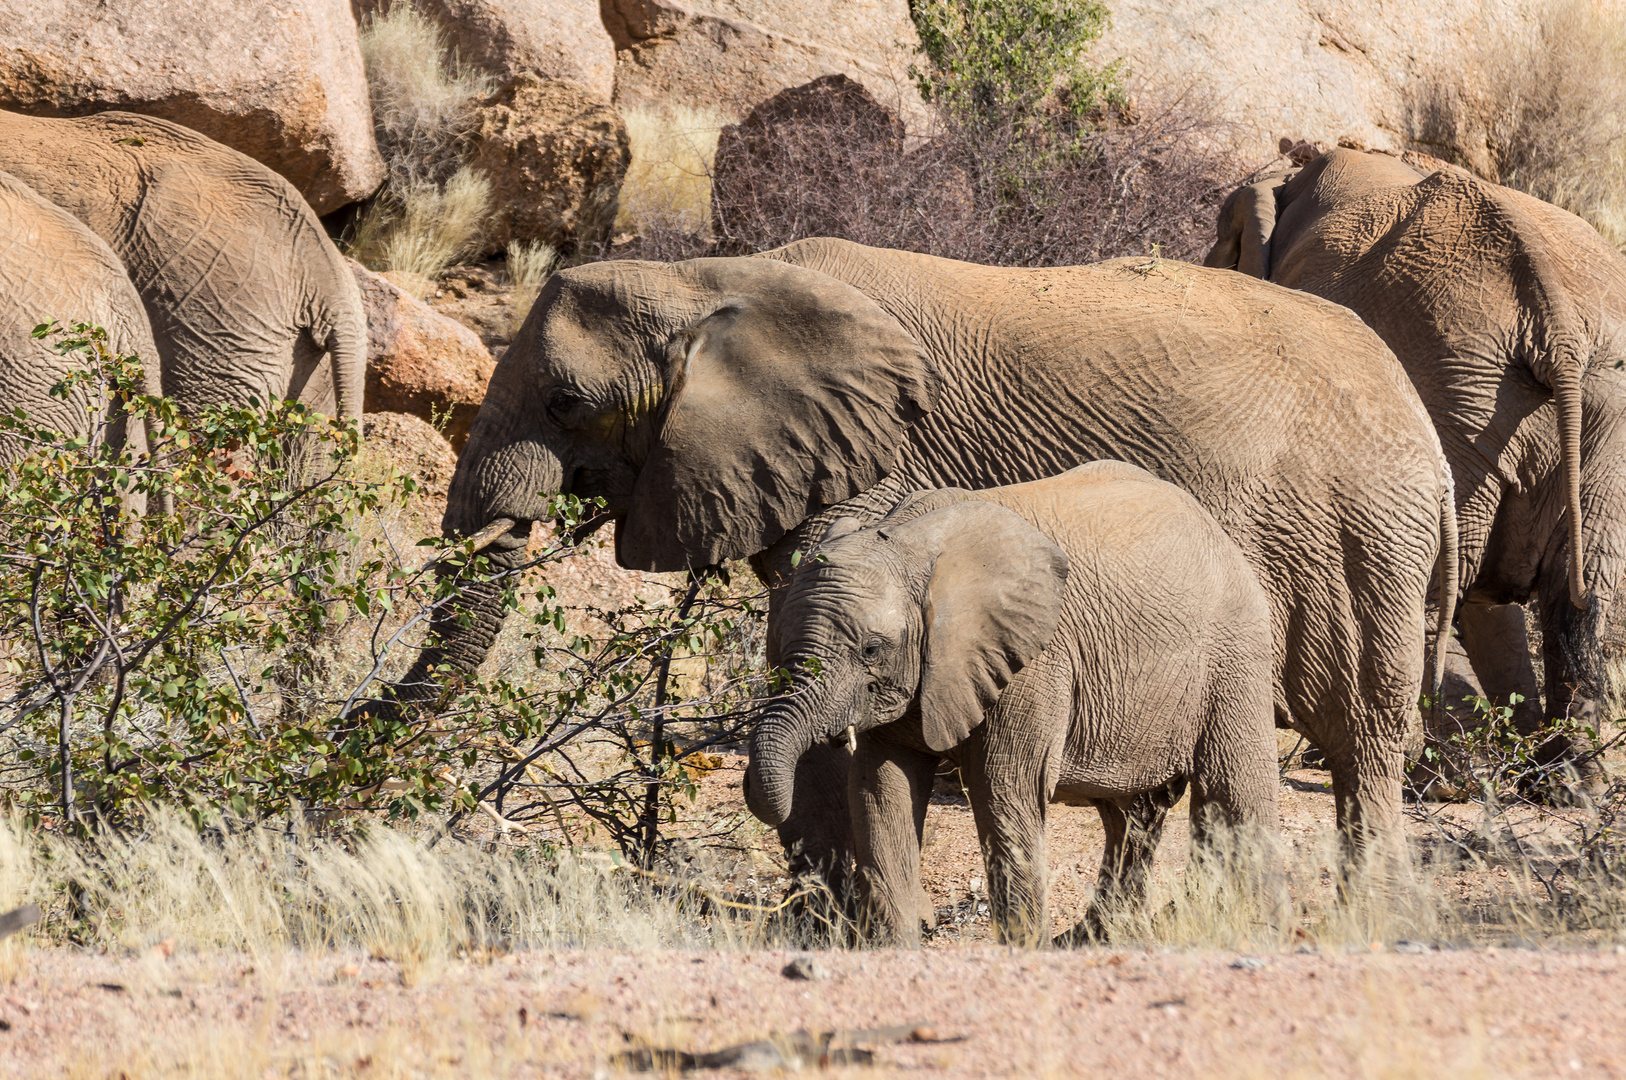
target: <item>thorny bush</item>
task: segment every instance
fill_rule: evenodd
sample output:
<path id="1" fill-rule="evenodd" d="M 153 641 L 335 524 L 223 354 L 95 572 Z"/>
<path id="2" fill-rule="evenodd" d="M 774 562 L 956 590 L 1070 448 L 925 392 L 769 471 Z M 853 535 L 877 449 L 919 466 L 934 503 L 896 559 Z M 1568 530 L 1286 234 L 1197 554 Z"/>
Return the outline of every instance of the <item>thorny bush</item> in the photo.
<path id="1" fill-rule="evenodd" d="M 308 824 L 347 810 L 377 810 L 392 818 L 483 809 L 506 824 L 552 831 L 565 844 L 599 828 L 630 858 L 650 864 L 710 747 L 736 739 L 744 714 L 772 676 L 760 672 L 760 599 L 733 589 L 725 572 L 693 576 L 680 603 L 643 603 L 598 615 L 605 634 L 566 633 L 566 612 L 545 577 L 574 554 L 568 538 L 545 544 L 526 565 L 494 575 L 468 541 L 426 540 L 428 558 L 403 556 L 377 518 L 415 493 L 416 482 L 396 469 L 362 471 L 359 430 L 288 401 L 210 407 L 186 417 L 167 399 L 142 395 L 140 360 L 110 352 L 103 329 L 37 327 L 82 368 L 52 390 L 59 397 L 89 388 L 99 403 L 85 436 L 38 426 L 20 410 L 0 419 L 0 434 L 17 454 L 0 476 L 0 796 L 36 824 L 123 827 L 157 803 L 178 805 L 200 823 L 243 824 L 297 811 Z M 434 708 L 407 713 L 368 707 L 415 654 L 432 615 L 472 575 L 500 580 L 513 607 L 530 590 L 532 669 L 515 678 L 455 682 Z M 150 433 L 141 456 L 109 436 L 121 412 Z M 567 538 L 595 509 L 567 496 L 552 507 Z M 684 680 L 674 677 L 673 653 L 683 654 Z"/>

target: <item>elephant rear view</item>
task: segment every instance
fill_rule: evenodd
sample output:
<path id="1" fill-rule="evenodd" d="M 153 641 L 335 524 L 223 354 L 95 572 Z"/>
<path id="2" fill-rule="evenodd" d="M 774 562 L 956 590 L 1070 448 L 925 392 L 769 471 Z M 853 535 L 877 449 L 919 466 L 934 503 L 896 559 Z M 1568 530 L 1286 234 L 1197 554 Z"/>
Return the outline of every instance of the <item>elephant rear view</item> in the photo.
<path id="1" fill-rule="evenodd" d="M 290 184 L 253 160 L 182 126 L 152 117 L 116 112 L 75 119 L 36 118 L 0 111 L 0 167 L 89 226 L 121 259 L 148 312 L 165 390 L 187 412 L 209 404 L 238 404 L 282 398 L 298 400 L 332 416 L 360 416 L 366 361 L 366 330 L 358 287 L 308 205 Z"/>
<path id="2" fill-rule="evenodd" d="M 1236 190 L 1221 210 L 1217 240 L 1206 261 L 1321 296 L 1352 309 L 1394 350 L 1428 410 L 1453 473 L 1466 601 L 1461 616 L 1462 644 L 1487 692 L 1524 694 L 1518 722 L 1527 735 L 1542 723 L 1521 610 L 1511 606 L 1539 596 L 1546 654 L 1547 716 L 1589 717 L 1612 694 L 1602 644 L 1605 619 L 1626 568 L 1626 373 L 1626 260 L 1583 220 L 1540 200 L 1440 163 L 1340 148 L 1296 170 Z"/>
<path id="3" fill-rule="evenodd" d="M 37 324 L 55 321 L 65 326 L 84 321 L 106 328 L 109 348 L 116 352 L 137 355 L 147 362 L 147 393 L 157 394 L 157 367 L 152 336 L 141 302 L 113 251 L 78 220 L 44 199 L 14 177 L 0 171 L 0 409 L 24 409 L 32 421 L 71 435 L 86 434 L 91 416 L 90 388 L 82 385 L 67 398 L 52 398 L 49 390 L 75 366 L 73 360 L 56 353 L 46 341 L 33 339 L 31 331 Z M 146 445 L 145 433 L 138 425 L 126 433 L 117 421 L 111 437 L 124 439 L 139 453 Z M 0 463 L 11 461 L 18 448 L 0 440 Z"/>
<path id="4" fill-rule="evenodd" d="M 922 828 L 940 754 L 957 763 L 969 794 L 987 870 L 988 894 L 995 930 L 1008 942 L 1033 946 L 1048 940 L 1045 820 L 1047 802 L 1094 805 L 1108 833 L 1090 924 L 1069 936 L 1095 935 L 1115 901 L 1139 901 L 1163 819 L 1137 820 L 1137 796 L 1171 804 L 1189 781 L 1194 839 L 1217 823 L 1274 830 L 1278 819 L 1270 605 L 1243 551 L 1191 495 L 1131 465 L 1102 460 L 1044 480 L 975 492 L 947 489 L 910 495 L 871 529 L 841 518 L 796 572 L 783 603 L 784 656 L 797 668 L 790 693 L 760 709 L 751 746 L 746 795 L 754 813 L 775 826 L 789 815 L 798 760 L 813 744 L 857 734 L 849 796 L 857 842 L 860 921 L 876 936 L 912 941 L 916 937 Z"/>

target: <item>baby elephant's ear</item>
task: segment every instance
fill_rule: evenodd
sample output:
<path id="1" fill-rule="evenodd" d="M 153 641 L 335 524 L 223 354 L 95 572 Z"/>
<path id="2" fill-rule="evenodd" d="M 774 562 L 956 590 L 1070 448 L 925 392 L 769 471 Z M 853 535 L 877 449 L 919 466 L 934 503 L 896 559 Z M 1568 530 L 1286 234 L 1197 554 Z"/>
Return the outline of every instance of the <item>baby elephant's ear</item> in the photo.
<path id="1" fill-rule="evenodd" d="M 923 657 L 919 694 L 925 741 L 932 750 L 945 751 L 965 741 L 1010 681 L 1049 642 L 1059 623 L 1068 568 L 1066 553 L 1024 519 L 1007 508 L 974 498 L 949 504 L 890 530 L 893 538 L 934 561 L 925 599 Z"/>

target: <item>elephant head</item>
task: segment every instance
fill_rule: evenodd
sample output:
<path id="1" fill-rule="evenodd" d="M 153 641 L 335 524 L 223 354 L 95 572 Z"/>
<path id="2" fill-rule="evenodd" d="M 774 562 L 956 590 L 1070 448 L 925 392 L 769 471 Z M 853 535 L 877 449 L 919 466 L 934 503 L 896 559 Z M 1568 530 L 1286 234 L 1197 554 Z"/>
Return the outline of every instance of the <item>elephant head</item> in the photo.
<path id="1" fill-rule="evenodd" d="M 552 492 L 602 498 L 617 527 L 617 558 L 628 569 L 672 571 L 743 557 L 767 548 L 819 507 L 844 500 L 876 483 L 892 468 L 908 427 L 934 406 L 936 380 L 918 343 L 892 316 L 858 290 L 825 274 L 777 260 L 750 257 L 702 259 L 673 264 L 624 261 L 579 266 L 552 276 L 495 373 L 452 482 L 442 531 L 467 536 L 502 518 L 515 524 L 487 550 L 499 569 L 522 562 L 530 523 L 544 515 Z M 466 672 L 479 664 L 501 623 L 497 590 L 477 585 L 465 589 L 461 605 L 436 620 L 434 641 L 406 681 L 421 685 L 433 666 Z"/>
<path id="2" fill-rule="evenodd" d="M 908 499 L 876 526 L 856 531 L 852 519 L 840 519 L 805 561 L 789 587 L 782 641 L 788 661 L 798 666 L 790 693 L 763 706 L 756 720 L 746 781 L 747 802 L 755 815 L 768 824 L 782 823 L 790 812 L 797 760 L 819 740 L 836 740 L 899 720 L 917 704 L 926 747 L 945 752 L 967 739 L 1006 685 L 1049 642 L 1059 623 L 1069 562 L 1061 549 L 1013 511 L 965 492 L 948 489 Z"/>

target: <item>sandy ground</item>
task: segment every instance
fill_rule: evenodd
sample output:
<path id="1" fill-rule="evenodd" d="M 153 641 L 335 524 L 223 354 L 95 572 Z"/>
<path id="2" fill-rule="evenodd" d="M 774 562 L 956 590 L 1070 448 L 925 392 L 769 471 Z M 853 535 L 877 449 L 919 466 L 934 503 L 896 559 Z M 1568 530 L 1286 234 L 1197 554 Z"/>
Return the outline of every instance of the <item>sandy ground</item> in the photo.
<path id="1" fill-rule="evenodd" d="M 0 1074 L 19 1077 L 278 1076 L 619 1076 L 615 1055 L 637 1045 L 706 1050 L 789 1032 L 911 1027 L 932 1041 L 875 1046 L 875 1068 L 835 1069 L 839 1075 L 1082 1077 L 1106 1068 L 1121 1076 L 1547 1076 L 1626 1076 L 1626 1031 L 1619 1023 L 1626 955 L 1500 950 L 1422 954 L 1302 954 L 1243 959 L 1234 954 L 1097 951 L 1016 954 L 994 947 L 817 954 L 825 977 L 803 982 L 782 976 L 788 952 L 531 952 L 414 971 L 359 957 L 286 955 L 270 958 L 179 955 L 165 962 L 37 952 L 0 996 Z"/>
<path id="2" fill-rule="evenodd" d="M 1343 947 L 1244 956 L 1235 952 L 1102 949 L 1021 953 L 990 944 L 986 916 L 978 911 L 981 865 L 967 807 L 945 792 L 931 806 L 925 876 L 945 924 L 923 949 L 794 953 L 771 951 L 525 951 L 403 964 L 352 953 L 233 955 L 187 949 L 121 957 L 42 948 L 23 953 L 0 990 L 0 1076 L 142 1080 L 149 1077 L 598 1077 L 626 1073 L 617 1055 L 648 1046 L 702 1052 L 799 1031 L 845 1032 L 900 1026 L 928 1040 L 876 1043 L 867 1037 L 836 1038 L 875 1051 L 873 1067 L 834 1066 L 836 1076 L 1070 1077 L 1112 1068 L 1119 1076 L 1360 1077 L 1626 1076 L 1626 949 Z M 1057 807 L 1050 828 L 1055 926 L 1063 929 L 1083 911 L 1101 846 L 1094 812 Z M 1330 796 L 1317 790 L 1325 773 L 1291 773 L 1282 795 L 1288 837 L 1311 835 L 1331 822 Z M 718 816 L 736 811 L 738 758 L 706 776 L 700 808 Z M 742 828 L 743 865 L 773 868 L 771 832 Z M 1173 874 L 1184 861 L 1186 829 L 1177 812 L 1159 860 Z M 798 981 L 781 974 L 788 962 L 811 955 L 817 978 Z M 745 1075 L 736 1067 L 706 1075 Z"/>

